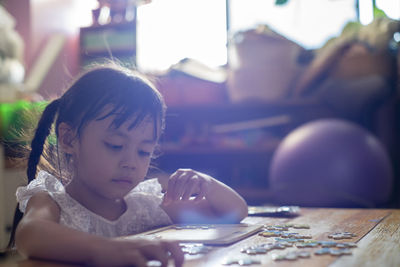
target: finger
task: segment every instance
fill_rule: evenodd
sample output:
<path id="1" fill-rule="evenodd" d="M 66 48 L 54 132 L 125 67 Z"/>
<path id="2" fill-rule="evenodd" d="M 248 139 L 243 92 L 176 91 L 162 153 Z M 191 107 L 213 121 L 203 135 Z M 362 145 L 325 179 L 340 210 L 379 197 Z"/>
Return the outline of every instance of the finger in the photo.
<path id="1" fill-rule="evenodd" d="M 160 175 L 157 179 L 159 184 L 161 185 L 161 193 L 166 193 L 168 186 L 169 174 L 168 176 L 166 175 Z"/>
<path id="2" fill-rule="evenodd" d="M 179 170 L 178 170 L 169 177 L 168 182 L 167 190 L 165 196 L 165 201 L 168 202 L 172 201 L 174 192 L 175 185 L 177 178 L 180 174 Z"/>
<path id="3" fill-rule="evenodd" d="M 179 200 L 182 194 L 181 192 L 182 190 L 182 184 L 186 183 L 187 176 L 188 172 L 187 171 L 183 169 L 179 169 L 174 175 L 172 175 L 170 179 L 171 181 L 168 187 L 169 187 L 169 196 L 168 196 L 171 201 L 175 201 Z"/>
<path id="4" fill-rule="evenodd" d="M 122 264 L 125 265 L 132 265 L 140 267 L 147 267 L 147 263 L 148 261 L 139 251 L 135 250 L 131 252 L 129 256 L 129 263 L 127 264 Z"/>
<path id="5" fill-rule="evenodd" d="M 164 244 L 163 244 L 167 250 L 171 253 L 171 256 L 173 259 L 176 267 L 181 267 L 183 263 L 184 259 L 184 254 L 179 245 L 177 242 L 164 242 Z"/>
<path id="6" fill-rule="evenodd" d="M 163 246 L 159 244 L 154 244 L 156 245 L 152 245 L 141 247 L 140 249 L 141 253 L 148 259 L 146 260 L 156 260 L 160 262 L 162 266 L 167 266 L 168 264 L 168 254 L 164 246 Z"/>
<path id="7" fill-rule="evenodd" d="M 193 174 L 189 172 L 184 172 L 178 179 L 175 185 L 174 192 L 174 199 L 175 201 L 180 200 L 183 196 L 189 181 L 193 178 L 192 177 Z"/>
<path id="8" fill-rule="evenodd" d="M 206 195 L 207 187 L 205 182 L 201 180 L 200 180 L 198 185 L 199 189 L 198 194 L 194 200 L 196 202 L 198 202 L 202 200 Z"/>
<path id="9" fill-rule="evenodd" d="M 199 180 L 198 176 L 195 175 L 187 182 L 182 198 L 183 201 L 189 200 L 189 199 L 193 194 L 198 192 L 199 190 Z"/>
<path id="10" fill-rule="evenodd" d="M 200 193 L 195 197 L 194 201 L 197 202 L 201 201 L 205 196 L 202 192 Z"/>

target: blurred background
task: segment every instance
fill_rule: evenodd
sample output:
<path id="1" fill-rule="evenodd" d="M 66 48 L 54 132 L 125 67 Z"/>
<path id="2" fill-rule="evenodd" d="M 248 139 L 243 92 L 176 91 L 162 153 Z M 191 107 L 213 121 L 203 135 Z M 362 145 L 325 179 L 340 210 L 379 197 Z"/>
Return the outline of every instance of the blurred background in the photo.
<path id="1" fill-rule="evenodd" d="M 399 103 L 398 94 L 400 87 L 400 2 L 396 0 L 90 0 L 1 0 L 0 5 L 0 229 L 2 238 L 9 231 L 15 204 L 15 187 L 25 183 L 24 161 L 14 161 L 23 157 L 18 148 L 29 143 L 19 135 L 33 130 L 38 117 L 32 115 L 41 111 L 48 101 L 60 95 L 74 77 L 90 65 L 110 59 L 146 73 L 155 83 L 164 96 L 168 107 L 166 129 L 161 141 L 161 150 L 148 177 L 167 175 L 180 167 L 196 169 L 210 174 L 237 190 L 250 205 L 283 205 L 360 207 L 364 208 L 381 207 L 399 208 Z"/>

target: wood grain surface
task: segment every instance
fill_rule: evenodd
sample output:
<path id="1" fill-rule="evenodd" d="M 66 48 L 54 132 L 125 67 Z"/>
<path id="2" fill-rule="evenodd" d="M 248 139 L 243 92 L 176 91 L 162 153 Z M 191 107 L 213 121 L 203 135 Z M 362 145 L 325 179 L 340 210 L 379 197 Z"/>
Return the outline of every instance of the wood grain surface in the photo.
<path id="1" fill-rule="evenodd" d="M 352 254 L 340 256 L 323 255 L 319 256 L 313 253 L 319 248 L 305 248 L 301 250 L 311 251 L 311 257 L 292 261 L 274 261 L 272 254 L 285 254 L 290 251 L 300 250 L 294 246 L 281 250 L 273 250 L 261 255 L 247 255 L 240 252 L 241 248 L 274 241 L 272 237 L 263 237 L 256 234 L 229 246 L 213 246 L 211 251 L 204 255 L 186 255 L 184 267 L 203 266 L 227 266 L 221 264 L 225 258 L 248 258 L 260 260 L 261 264 L 251 266 L 277 266 L 281 267 L 292 266 L 330 266 L 334 267 L 351 266 L 400 266 L 400 210 L 378 209 L 338 209 L 316 208 L 302 208 L 299 216 L 292 218 L 254 217 L 248 217 L 242 222 L 252 224 L 275 225 L 285 223 L 308 224 L 311 229 L 290 229 L 290 232 L 295 232 L 312 235 L 312 239 L 320 241 L 332 241 L 327 235 L 337 232 L 351 232 L 357 235 L 351 239 L 340 240 L 336 242 L 357 242 L 357 247 L 351 249 Z M 2 266 L 35 267 L 39 266 L 50 267 L 62 267 L 73 266 L 58 263 L 20 259 L 19 257 L 0 265 Z"/>

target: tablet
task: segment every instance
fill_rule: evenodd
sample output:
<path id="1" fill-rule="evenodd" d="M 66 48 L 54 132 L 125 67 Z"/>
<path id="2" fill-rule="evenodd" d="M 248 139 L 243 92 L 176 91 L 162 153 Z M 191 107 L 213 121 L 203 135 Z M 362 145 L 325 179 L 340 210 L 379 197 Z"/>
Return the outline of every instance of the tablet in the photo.
<path id="1" fill-rule="evenodd" d="M 278 217 L 294 217 L 299 215 L 300 211 L 300 207 L 298 206 L 282 206 L 278 207 L 268 206 L 249 206 L 248 209 L 248 215 L 251 216 L 257 216 Z"/>
<path id="2" fill-rule="evenodd" d="M 178 241 L 182 243 L 201 243 L 209 245 L 224 245 L 234 243 L 258 232 L 262 229 L 263 225 L 251 225 L 242 223 L 240 224 L 183 224 L 185 225 L 176 224 L 130 236 L 125 238 L 136 237 Z"/>

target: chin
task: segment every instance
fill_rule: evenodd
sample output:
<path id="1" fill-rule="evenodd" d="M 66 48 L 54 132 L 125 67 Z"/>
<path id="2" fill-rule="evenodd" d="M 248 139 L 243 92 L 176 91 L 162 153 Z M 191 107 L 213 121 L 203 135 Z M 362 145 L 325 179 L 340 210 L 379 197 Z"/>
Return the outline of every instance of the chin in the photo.
<path id="1" fill-rule="evenodd" d="M 129 187 L 129 188 L 113 190 L 108 191 L 106 194 L 107 198 L 112 199 L 120 199 L 125 197 L 133 188 L 134 187 Z"/>

